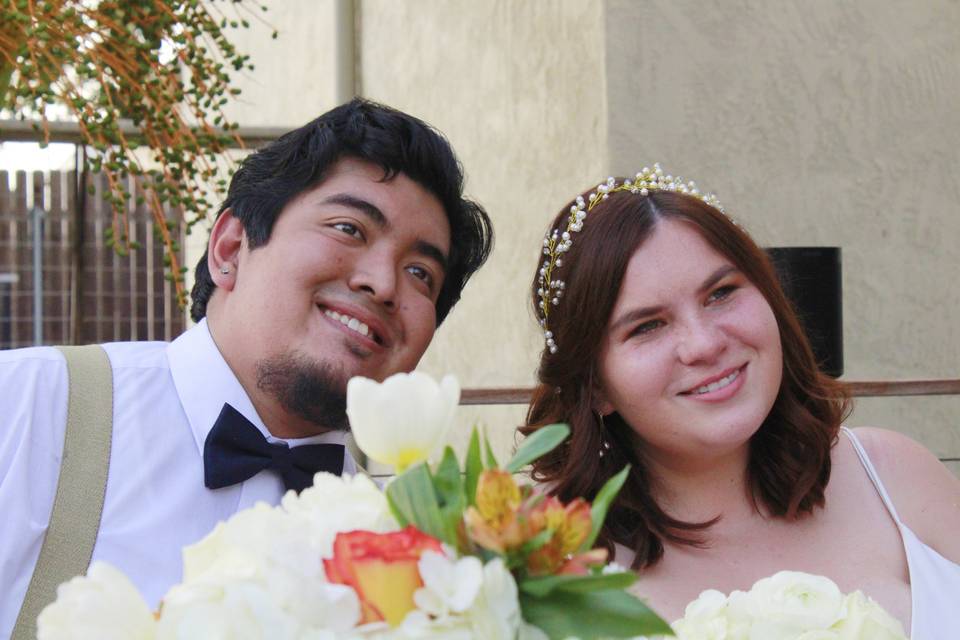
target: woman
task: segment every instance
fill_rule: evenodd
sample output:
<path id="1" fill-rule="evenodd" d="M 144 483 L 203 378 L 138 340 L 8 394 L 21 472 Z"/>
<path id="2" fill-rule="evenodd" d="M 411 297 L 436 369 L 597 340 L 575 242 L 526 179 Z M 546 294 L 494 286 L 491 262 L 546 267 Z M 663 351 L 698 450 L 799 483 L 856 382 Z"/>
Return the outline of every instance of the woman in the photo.
<path id="1" fill-rule="evenodd" d="M 901 434 L 877 429 L 842 430 L 850 405 L 844 386 L 819 372 L 812 352 L 766 255 L 743 230 L 725 216 L 713 196 L 700 195 L 695 185 L 667 175 L 656 165 L 625 182 L 611 179 L 571 203 L 552 222 L 533 284 L 533 300 L 546 340 L 525 432 L 553 422 L 569 422 L 573 432 L 566 443 L 535 465 L 534 475 L 562 499 L 594 495 L 606 480 L 630 463 L 631 472 L 608 517 L 601 538 L 619 562 L 642 572 L 637 592 L 668 620 L 682 616 L 684 607 L 704 589 L 747 590 L 758 579 L 785 569 L 827 575 L 845 592 L 861 588 L 913 631 L 914 640 L 956 637 L 960 615 L 960 483 L 931 453 Z"/>

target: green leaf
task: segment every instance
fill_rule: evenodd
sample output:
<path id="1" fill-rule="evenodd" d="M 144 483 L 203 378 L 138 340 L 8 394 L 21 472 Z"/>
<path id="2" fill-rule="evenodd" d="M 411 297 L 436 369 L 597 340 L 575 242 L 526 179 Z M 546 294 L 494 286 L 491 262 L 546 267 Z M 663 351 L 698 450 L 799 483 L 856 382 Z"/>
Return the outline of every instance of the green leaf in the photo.
<path id="1" fill-rule="evenodd" d="M 505 469 L 511 473 L 515 473 L 523 467 L 551 451 L 558 446 L 568 437 L 570 430 L 566 424 L 552 424 L 540 428 L 524 440 Z"/>
<path id="2" fill-rule="evenodd" d="M 538 597 L 544 597 L 556 591 L 579 593 L 606 590 L 624 590 L 633 584 L 637 579 L 637 575 L 629 571 L 591 575 L 554 575 L 524 579 L 519 586 L 521 591 L 530 595 Z"/>
<path id="3" fill-rule="evenodd" d="M 483 444 L 485 452 L 485 468 L 489 469 L 498 468 L 499 466 L 493 451 L 488 437 L 484 436 L 483 439 Z"/>
<path id="4" fill-rule="evenodd" d="M 590 550 L 595 542 L 605 519 L 610 505 L 624 484 L 629 474 L 630 466 L 626 465 L 619 473 L 608 480 L 599 491 L 593 501 L 591 508 L 591 533 L 584 541 L 580 548 L 581 552 Z"/>
<path id="5" fill-rule="evenodd" d="M 528 555 L 539 549 L 549 542 L 554 535 L 555 531 L 551 529 L 546 529 L 535 536 L 524 542 L 519 551 L 522 556 Z"/>
<path id="6" fill-rule="evenodd" d="M 480 438 L 478 429 L 474 427 L 472 432 L 467 454 L 465 465 L 465 473 L 464 488 L 468 505 L 473 506 L 476 504 L 476 492 L 480 473 L 483 471 L 483 464 L 481 454 Z"/>
<path id="7" fill-rule="evenodd" d="M 552 640 L 562 640 L 571 637 L 587 640 L 603 638 L 630 638 L 641 635 L 674 635 L 669 625 L 652 611 L 640 600 L 624 591 L 610 590 L 576 593 L 557 590 L 542 598 L 520 593 L 522 616 L 525 621 L 538 627 Z"/>
<path id="8" fill-rule="evenodd" d="M 433 483 L 438 499 L 441 516 L 444 524 L 445 533 L 443 540 L 452 546 L 458 547 L 458 528 L 463 519 L 463 513 L 466 507 L 466 502 L 458 460 L 452 448 L 447 446 L 442 459 L 433 476 Z"/>
<path id="9" fill-rule="evenodd" d="M 402 526 L 413 524 L 424 533 L 445 541 L 445 527 L 436 492 L 429 470 L 425 463 L 419 463 L 398 476 L 388 485 L 385 491 L 391 510 Z"/>

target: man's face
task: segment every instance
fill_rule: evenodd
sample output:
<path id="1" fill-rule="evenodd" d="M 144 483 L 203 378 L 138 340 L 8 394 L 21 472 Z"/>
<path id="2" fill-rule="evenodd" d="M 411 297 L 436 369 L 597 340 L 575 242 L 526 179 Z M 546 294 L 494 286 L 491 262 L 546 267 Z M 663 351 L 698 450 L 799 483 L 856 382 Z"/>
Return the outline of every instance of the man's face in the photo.
<path id="1" fill-rule="evenodd" d="M 230 354 L 224 354 L 249 393 L 254 376 L 258 387 L 274 394 L 299 381 L 283 381 L 284 372 L 292 368 L 324 376 L 337 393 L 342 393 L 349 378 L 358 375 L 380 380 L 395 372 L 413 370 L 429 344 L 436 327 L 436 303 L 445 275 L 445 267 L 450 246 L 450 226 L 438 199 L 403 173 L 384 183 L 382 169 L 357 159 L 344 159 L 333 166 L 323 184 L 294 198 L 280 213 L 267 243 L 251 251 L 245 237 L 236 255 L 235 282 L 225 301 L 220 323 L 229 327 Z M 219 346 L 225 351 L 219 336 L 227 332 L 213 331 Z"/>

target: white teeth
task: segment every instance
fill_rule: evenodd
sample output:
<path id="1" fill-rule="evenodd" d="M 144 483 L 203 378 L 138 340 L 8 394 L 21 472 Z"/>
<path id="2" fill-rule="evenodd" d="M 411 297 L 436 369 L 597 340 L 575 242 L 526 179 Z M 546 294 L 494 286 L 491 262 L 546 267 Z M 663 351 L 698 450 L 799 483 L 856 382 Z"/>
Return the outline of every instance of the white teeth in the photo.
<path id="1" fill-rule="evenodd" d="M 694 394 L 704 394 L 718 390 L 727 386 L 735 380 L 739 375 L 740 371 L 738 370 L 719 380 L 703 386 L 699 387 L 692 392 Z"/>
<path id="2" fill-rule="evenodd" d="M 325 310 L 323 313 L 334 320 L 339 321 L 350 329 L 359 333 L 364 336 L 370 336 L 370 331 L 368 325 L 355 318 L 330 310 Z"/>

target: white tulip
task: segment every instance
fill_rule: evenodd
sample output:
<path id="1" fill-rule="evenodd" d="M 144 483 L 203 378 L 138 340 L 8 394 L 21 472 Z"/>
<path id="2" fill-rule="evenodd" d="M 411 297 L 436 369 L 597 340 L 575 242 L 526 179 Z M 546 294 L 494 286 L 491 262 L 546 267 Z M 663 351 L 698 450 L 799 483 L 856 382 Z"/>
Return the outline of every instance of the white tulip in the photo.
<path id="1" fill-rule="evenodd" d="M 426 374 L 413 372 L 407 374 L 400 373 L 389 377 L 382 384 L 360 376 L 350 379 L 347 386 L 347 413 L 357 445 L 370 459 L 395 467 L 398 473 L 411 465 L 429 458 L 442 444 L 451 426 L 460 395 L 460 386 L 454 376 L 446 375 L 439 384 Z"/>

